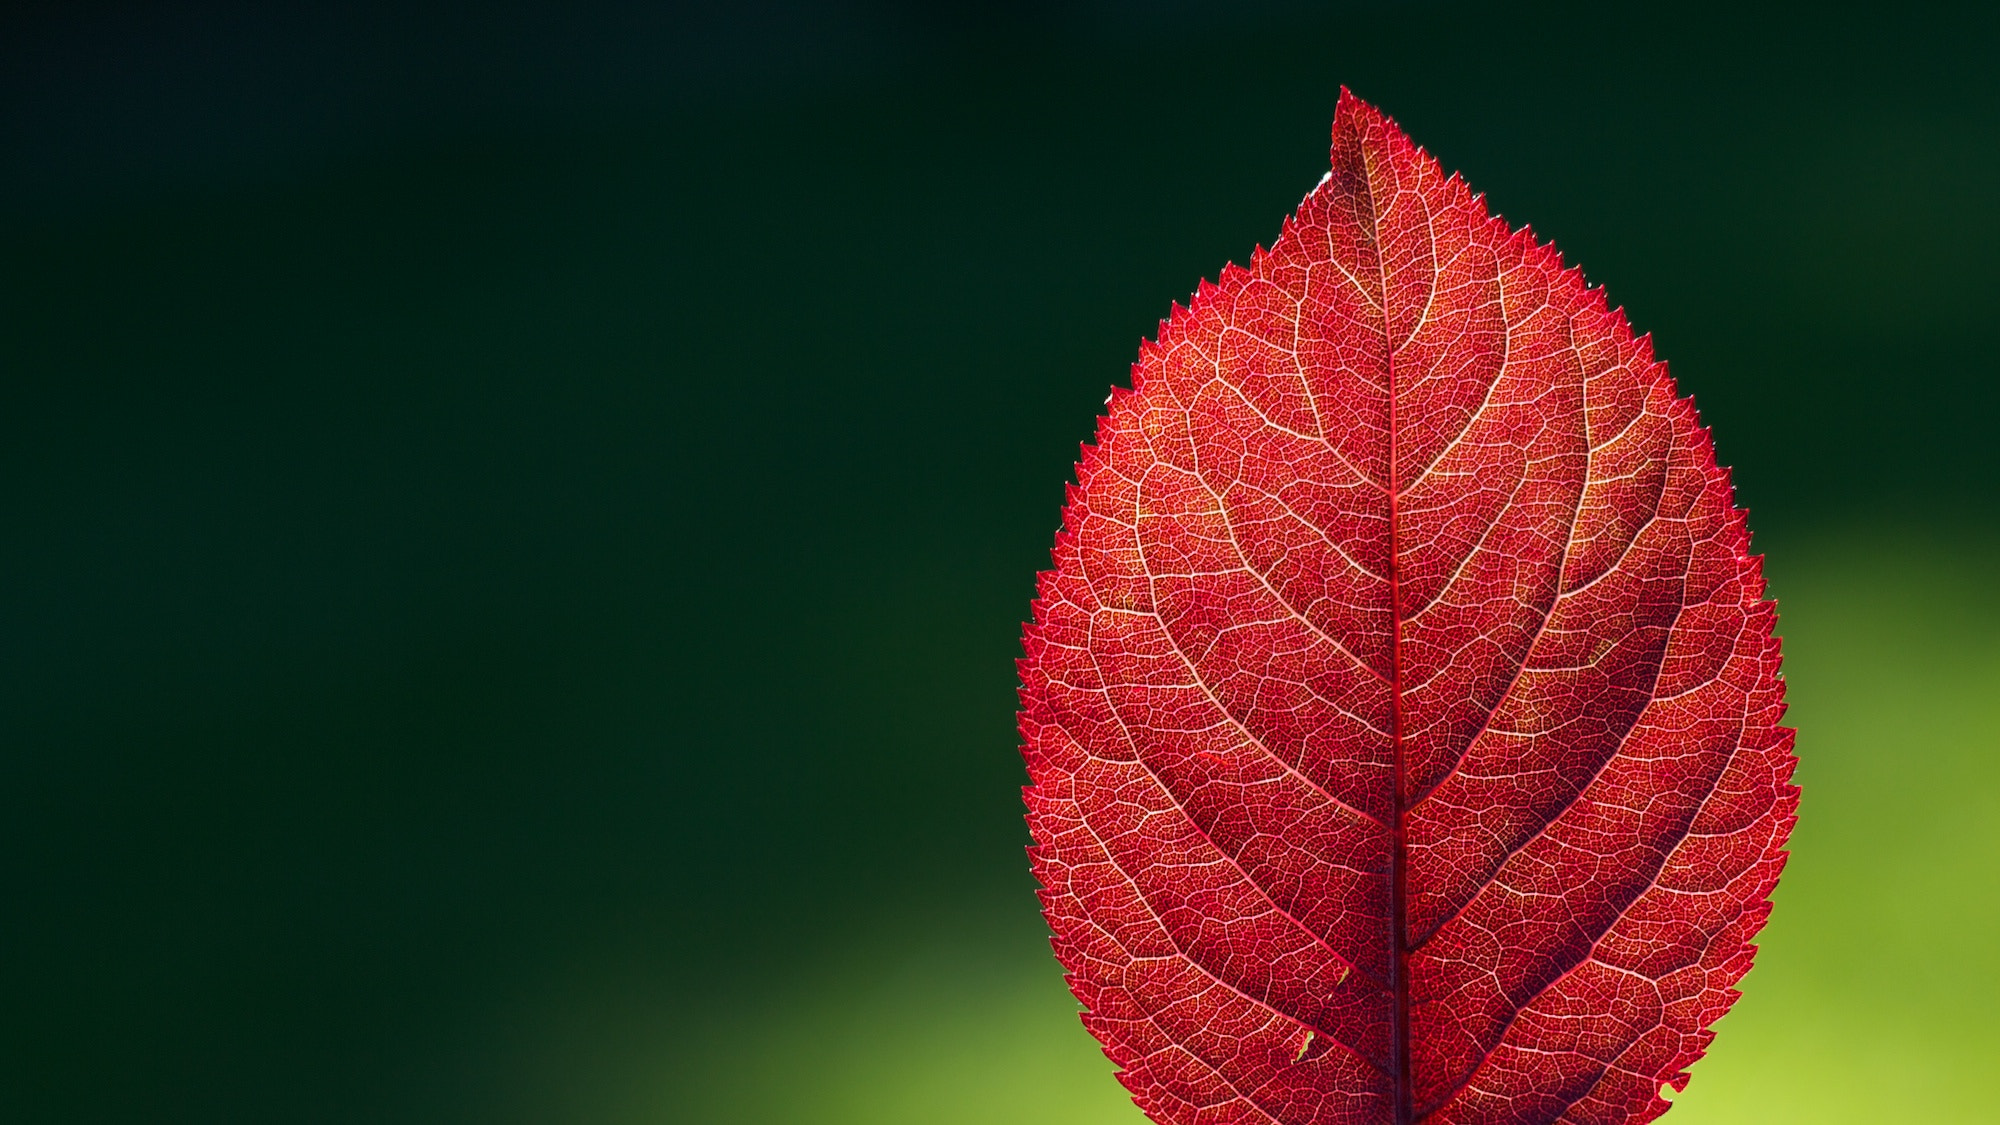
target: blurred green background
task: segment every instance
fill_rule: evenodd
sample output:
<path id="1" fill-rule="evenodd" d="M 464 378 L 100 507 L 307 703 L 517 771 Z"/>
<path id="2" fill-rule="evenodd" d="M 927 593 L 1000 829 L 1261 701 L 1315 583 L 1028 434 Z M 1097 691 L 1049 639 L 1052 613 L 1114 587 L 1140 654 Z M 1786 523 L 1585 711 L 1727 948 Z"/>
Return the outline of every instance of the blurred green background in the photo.
<path id="1" fill-rule="evenodd" d="M 1048 958 L 1023 859 L 1010 664 L 1078 441 L 1169 303 L 1267 239 L 1321 174 L 1335 94 L 1345 82 L 1610 289 L 1698 398 L 1736 475 L 1781 603 L 1805 807 L 1760 964 L 1670 1121 L 1994 1121 L 2000 997 L 2000 369 L 1992 336 L 2000 300 L 2000 22 L 1978 7 L 1127 3 L 966 5 L 780 0 L 713 10 L 512 3 L 451 7 L 72 3 L 14 10 L 0 34 L 0 1119 L 12 1122 L 1136 1123 Z"/>

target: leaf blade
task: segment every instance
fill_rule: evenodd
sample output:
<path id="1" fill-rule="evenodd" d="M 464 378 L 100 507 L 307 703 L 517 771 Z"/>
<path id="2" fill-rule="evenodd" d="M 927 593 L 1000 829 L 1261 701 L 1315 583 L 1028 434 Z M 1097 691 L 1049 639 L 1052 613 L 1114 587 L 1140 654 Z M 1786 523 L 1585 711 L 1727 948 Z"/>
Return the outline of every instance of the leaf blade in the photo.
<path id="1" fill-rule="evenodd" d="M 1618 312 L 1526 231 L 1511 231 L 1375 109 L 1342 92 L 1328 175 L 1247 269 L 1231 266 L 1161 326 L 1087 448 L 1023 644 L 1021 713 L 1033 862 L 1060 961 L 1122 1078 L 1156 1121 L 1328 1122 L 1645 1120 L 1664 1111 L 1660 1083 L 1681 1084 L 1747 964 L 1796 806 L 1770 607 L 1727 478 L 1690 406 Z"/>

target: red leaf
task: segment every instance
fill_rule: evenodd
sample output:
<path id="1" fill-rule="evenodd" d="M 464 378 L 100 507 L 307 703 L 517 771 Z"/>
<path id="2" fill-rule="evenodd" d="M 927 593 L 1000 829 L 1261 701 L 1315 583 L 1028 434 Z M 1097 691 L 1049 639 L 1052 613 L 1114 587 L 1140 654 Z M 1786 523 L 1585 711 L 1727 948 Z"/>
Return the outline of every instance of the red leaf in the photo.
<path id="1" fill-rule="evenodd" d="M 1682 1088 L 1749 965 L 1797 808 L 1773 619 L 1742 517 L 1704 429 L 1644 340 L 1548 246 L 1506 226 L 1375 109 L 1343 92 L 1333 132 L 1332 169 L 1267 249 L 1174 309 L 1086 447 L 1025 637 L 1021 700 L 1032 859 L 1058 956 L 1096 1034 L 1143 1110 L 1174 1125 L 1645 1121 L 1666 1110 L 1661 1084 Z"/>

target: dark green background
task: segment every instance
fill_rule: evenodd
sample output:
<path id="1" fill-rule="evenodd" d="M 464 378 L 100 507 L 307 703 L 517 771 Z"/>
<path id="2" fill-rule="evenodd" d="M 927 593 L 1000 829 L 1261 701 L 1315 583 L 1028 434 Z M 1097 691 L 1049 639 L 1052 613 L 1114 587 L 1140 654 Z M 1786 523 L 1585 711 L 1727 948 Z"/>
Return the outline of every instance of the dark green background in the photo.
<path id="1" fill-rule="evenodd" d="M 726 13 L 514 6 L 361 12 L 311 8 L 59 6 L 15 15 L 0 48 L 0 1117 L 17 1122 L 1128 1122 L 1043 949 L 1021 849 L 1010 661 L 1078 441 L 1169 303 L 1267 239 L 1320 175 L 1338 87 L 1374 100 L 1511 219 L 1557 241 L 1655 340 L 1718 434 L 1782 599 L 1807 801 L 1765 958 L 1676 1121 L 2000 1120 L 1987 1087 L 2000 982 L 2000 603 L 1995 594 L 2000 23 L 1976 9 L 1472 4 L 918 7 L 775 2 Z"/>

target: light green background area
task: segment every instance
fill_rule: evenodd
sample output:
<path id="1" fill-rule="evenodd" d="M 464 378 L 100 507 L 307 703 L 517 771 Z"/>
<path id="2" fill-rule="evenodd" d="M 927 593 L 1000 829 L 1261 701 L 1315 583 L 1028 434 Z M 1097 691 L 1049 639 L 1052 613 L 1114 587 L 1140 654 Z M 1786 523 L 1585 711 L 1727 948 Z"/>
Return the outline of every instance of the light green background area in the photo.
<path id="1" fill-rule="evenodd" d="M 1949 544 L 1908 528 L 1875 527 L 1843 537 L 1821 536 L 1773 545 L 1774 590 L 1779 596 L 1792 722 L 1799 731 L 1801 818 L 1757 967 L 1671 1119 L 1681 1123 L 1995 1121 L 1993 1078 L 2000 1063 L 2000 743 L 2000 592 L 1993 587 L 1994 544 Z"/>
<path id="2" fill-rule="evenodd" d="M 1780 605 L 1792 723 L 1798 729 L 1804 804 L 1790 862 L 1743 999 L 1717 1026 L 1719 1037 L 1667 1119 L 1686 1125 L 1792 1122 L 1994 1121 L 1991 1080 L 2000 1047 L 2000 639 L 2000 592 L 1992 589 L 1993 544 L 1945 541 L 1909 528 L 1871 527 L 1783 540 L 1770 567 Z M 626 1030 L 609 1049 L 624 1060 L 542 1107 L 577 1120 L 842 1125 L 1045 1122 L 1054 1125 L 1112 1125 L 1143 1121 L 1078 1021 L 1055 964 L 1012 915 L 971 910 L 943 918 L 916 918 L 853 941 L 844 953 L 781 973 L 784 985 L 637 1050 L 647 1036 Z"/>

